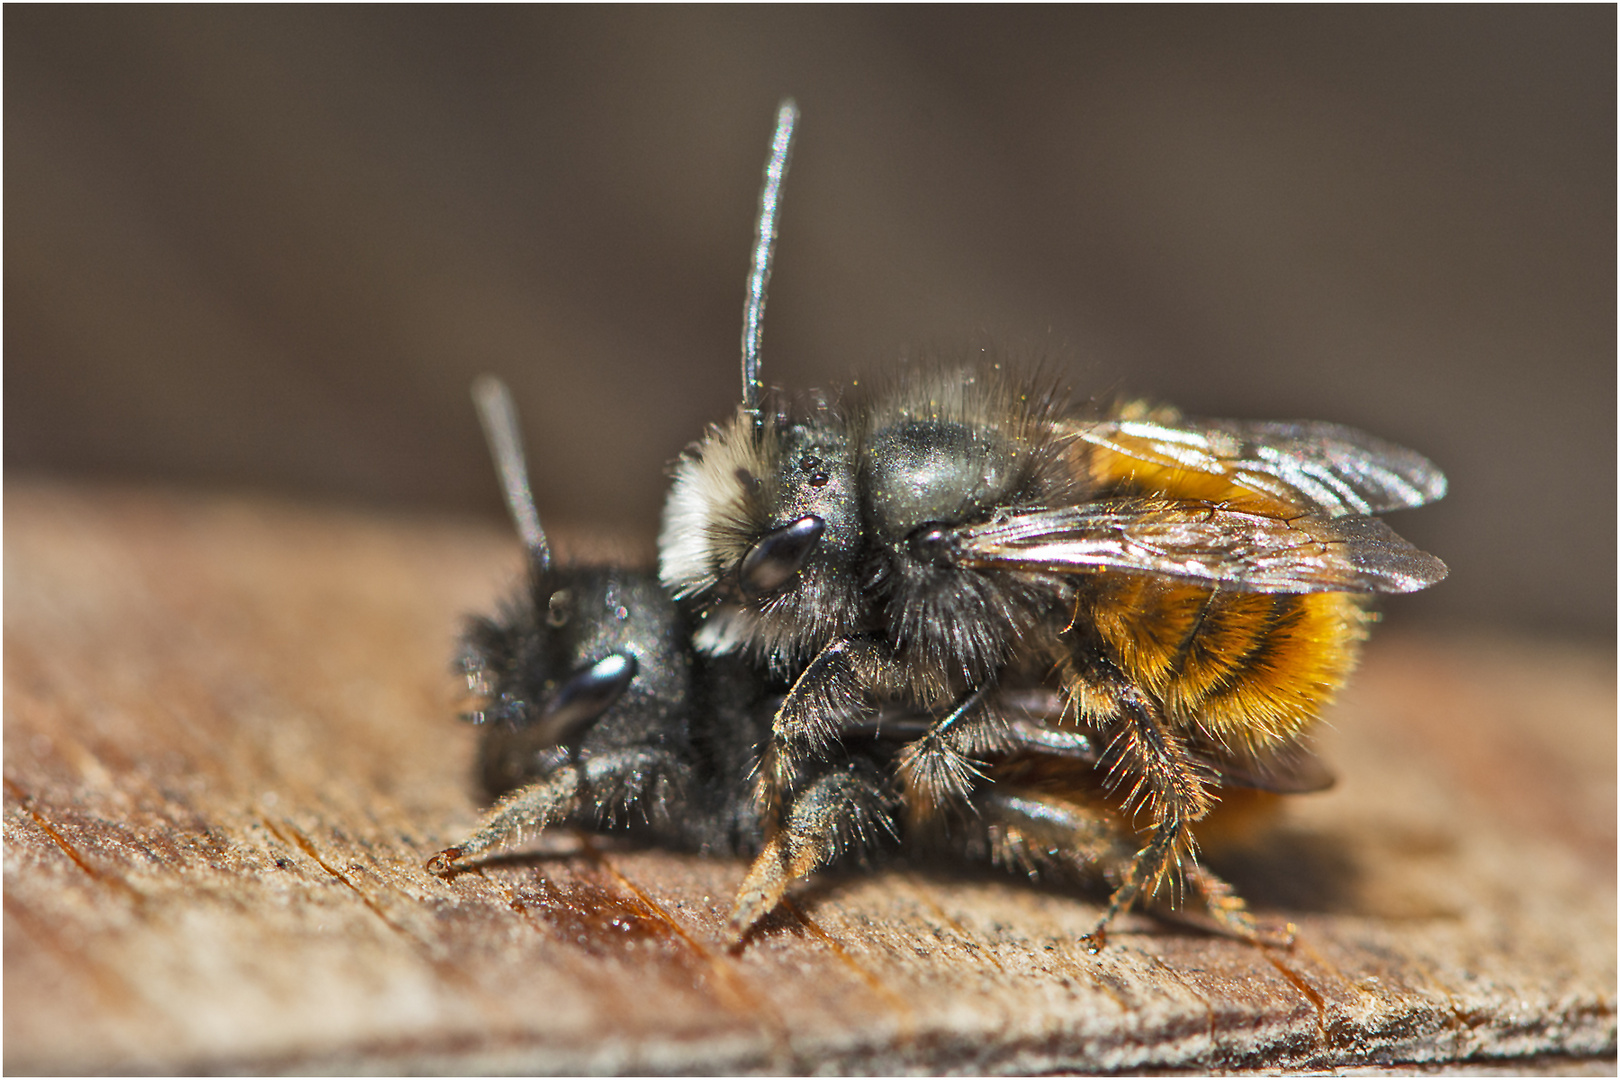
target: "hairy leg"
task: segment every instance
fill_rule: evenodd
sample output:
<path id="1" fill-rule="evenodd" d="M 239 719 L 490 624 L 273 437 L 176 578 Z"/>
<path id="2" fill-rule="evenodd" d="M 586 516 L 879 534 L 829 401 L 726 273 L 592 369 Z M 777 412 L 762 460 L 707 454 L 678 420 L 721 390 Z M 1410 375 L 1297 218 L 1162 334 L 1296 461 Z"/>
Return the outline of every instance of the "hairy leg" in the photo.
<path id="1" fill-rule="evenodd" d="M 870 761 L 859 759 L 835 766 L 811 780 L 788 804 L 779 827 L 771 830 L 762 851 L 751 866 L 735 900 L 731 921 L 732 932 L 739 942 L 754 924 L 776 907 L 790 884 L 850 851 L 865 851 L 884 837 L 896 836 L 892 816 L 893 798 L 880 771 Z"/>
<path id="2" fill-rule="evenodd" d="M 948 808 L 963 805 L 984 775 L 982 762 L 977 758 L 1008 748 L 1010 731 L 998 712 L 988 702 L 992 687 L 986 685 L 973 690 L 945 716 L 934 722 L 924 734 L 903 746 L 894 765 L 902 789 L 909 825 L 922 827 Z"/>
<path id="3" fill-rule="evenodd" d="M 686 771 L 672 755 L 644 749 L 621 749 L 596 752 L 582 762 L 563 763 L 542 778 L 501 798 L 473 834 L 459 844 L 441 851 L 427 863 L 428 871 L 446 877 L 466 862 L 547 827 L 569 823 L 595 826 L 614 823 L 638 811 L 656 826 L 665 821 L 673 793 L 683 783 Z"/>
<path id="4" fill-rule="evenodd" d="M 1053 870 L 1112 876 L 1129 864 L 1134 847 L 1127 832 L 1107 808 L 1096 802 L 1019 786 L 1014 782 L 987 787 L 973 796 L 974 821 L 981 834 L 969 842 L 993 863 L 1034 878 Z"/>
<path id="5" fill-rule="evenodd" d="M 812 762 L 824 760 L 846 730 L 858 725 L 872 714 L 871 690 L 884 682 L 892 660 L 879 644 L 868 639 L 840 638 L 827 645 L 801 673 L 773 717 L 771 734 L 761 756 L 755 782 L 755 801 L 768 827 L 779 817 L 783 803 L 794 790 L 800 771 Z"/>

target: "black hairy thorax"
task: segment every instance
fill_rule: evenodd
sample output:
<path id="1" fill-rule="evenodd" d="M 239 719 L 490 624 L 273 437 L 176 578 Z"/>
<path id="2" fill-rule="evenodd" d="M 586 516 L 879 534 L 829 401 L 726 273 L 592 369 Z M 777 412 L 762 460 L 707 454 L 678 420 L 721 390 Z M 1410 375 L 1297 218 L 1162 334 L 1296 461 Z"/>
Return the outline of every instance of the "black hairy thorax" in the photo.
<path id="1" fill-rule="evenodd" d="M 953 418 L 918 419 L 904 414 L 869 434 L 862 452 L 861 491 L 868 539 L 863 584 L 874 601 L 870 630 L 884 637 L 903 670 L 911 674 L 908 688 L 913 698 L 931 706 L 959 697 L 965 687 L 983 685 L 1006 666 L 1017 644 L 1032 637 L 1054 597 L 1026 577 L 982 572 L 957 562 L 948 536 L 954 527 L 985 520 L 1005 508 L 1043 505 L 1060 479 L 1043 473 L 1035 452 L 992 425 Z"/>

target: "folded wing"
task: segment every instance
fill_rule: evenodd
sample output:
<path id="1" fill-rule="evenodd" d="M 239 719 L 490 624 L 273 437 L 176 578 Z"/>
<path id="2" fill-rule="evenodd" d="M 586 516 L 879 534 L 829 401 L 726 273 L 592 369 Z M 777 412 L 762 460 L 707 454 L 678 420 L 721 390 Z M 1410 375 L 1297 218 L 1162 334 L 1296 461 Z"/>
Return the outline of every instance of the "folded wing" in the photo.
<path id="1" fill-rule="evenodd" d="M 1064 434 L 1073 439 L 1081 469 L 1101 486 L 1264 508 L 1291 507 L 1330 516 L 1367 515 L 1423 505 L 1445 495 L 1446 478 L 1434 464 L 1420 454 L 1346 426 L 1314 421 L 1274 422 L 1176 419 L 1172 422 L 1118 418 L 1065 424 Z"/>
<path id="2" fill-rule="evenodd" d="M 1293 513 L 1286 517 L 1204 501 L 1130 497 L 1099 500 L 1078 505 L 1001 514 L 987 522 L 956 527 L 950 534 L 951 555 L 958 564 L 976 568 L 1064 574 L 1115 572 L 1162 575 L 1249 592 L 1304 593 L 1318 592 L 1401 593 L 1420 590 L 1445 578 L 1445 564 L 1404 540 L 1377 518 L 1353 514 Z"/>

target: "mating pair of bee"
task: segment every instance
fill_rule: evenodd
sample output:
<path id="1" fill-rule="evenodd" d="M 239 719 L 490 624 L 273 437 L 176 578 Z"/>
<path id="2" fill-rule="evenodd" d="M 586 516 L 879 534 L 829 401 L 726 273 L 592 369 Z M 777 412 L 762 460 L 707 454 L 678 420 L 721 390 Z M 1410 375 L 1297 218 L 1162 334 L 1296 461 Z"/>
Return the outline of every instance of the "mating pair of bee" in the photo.
<path id="1" fill-rule="evenodd" d="M 660 571 L 554 564 L 530 494 L 514 410 L 503 386 L 481 379 L 474 394 L 529 562 L 527 584 L 493 617 L 472 620 L 459 663 L 481 704 L 483 781 L 503 797 L 472 836 L 428 864 L 443 875 L 533 829 L 564 824 L 639 827 L 666 844 L 754 858 L 732 909 L 738 940 L 778 905 L 791 883 L 840 858 L 897 846 L 947 850 L 1030 873 L 1069 869 L 1103 876 L 1113 891 L 1088 943 L 1101 949 L 1109 922 L 1137 902 L 1194 896 L 1217 928 L 1246 940 L 1275 941 L 1227 885 L 1198 863 L 1194 827 L 1225 793 L 1315 791 L 1331 781 L 1301 740 L 1352 669 L 1373 593 L 1414 591 L 1443 579 L 1447 569 L 1372 516 L 1440 498 L 1446 480 L 1424 457 L 1352 429 L 1326 423 L 1201 421 L 1137 403 L 1086 412 L 1069 408 L 1054 384 L 989 362 L 908 370 L 840 396 L 765 393 L 759 379 L 760 330 L 796 109 L 782 105 L 767 167 L 745 307 L 741 407 L 678 459 L 660 536 Z"/>

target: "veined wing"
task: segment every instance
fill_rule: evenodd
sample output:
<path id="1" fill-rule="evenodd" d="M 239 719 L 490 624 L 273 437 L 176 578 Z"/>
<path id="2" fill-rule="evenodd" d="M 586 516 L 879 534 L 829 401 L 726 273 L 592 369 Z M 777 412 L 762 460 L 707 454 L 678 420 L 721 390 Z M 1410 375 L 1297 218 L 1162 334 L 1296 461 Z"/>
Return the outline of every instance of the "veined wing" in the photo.
<path id="1" fill-rule="evenodd" d="M 1117 572 L 1161 575 L 1204 582 L 1240 591 L 1290 593 L 1330 592 L 1397 593 L 1416 591 L 1445 578 L 1445 564 L 1402 539 L 1377 518 L 1360 515 L 1329 516 L 1300 512 L 1286 518 L 1203 501 L 1115 498 L 1071 506 L 998 515 L 987 522 L 947 530 L 948 556 L 959 564 L 978 568 L 1066 574 Z"/>
<path id="2" fill-rule="evenodd" d="M 1147 493 L 1244 505 L 1256 495 L 1277 504 L 1333 516 L 1374 514 L 1426 504 L 1445 495 L 1446 479 L 1437 467 L 1422 455 L 1349 427 L 1315 421 L 1271 422 L 1178 419 L 1173 422 L 1118 418 L 1091 422 L 1066 422 L 1061 430 L 1086 448 L 1084 470 L 1104 485 L 1125 484 Z"/>

